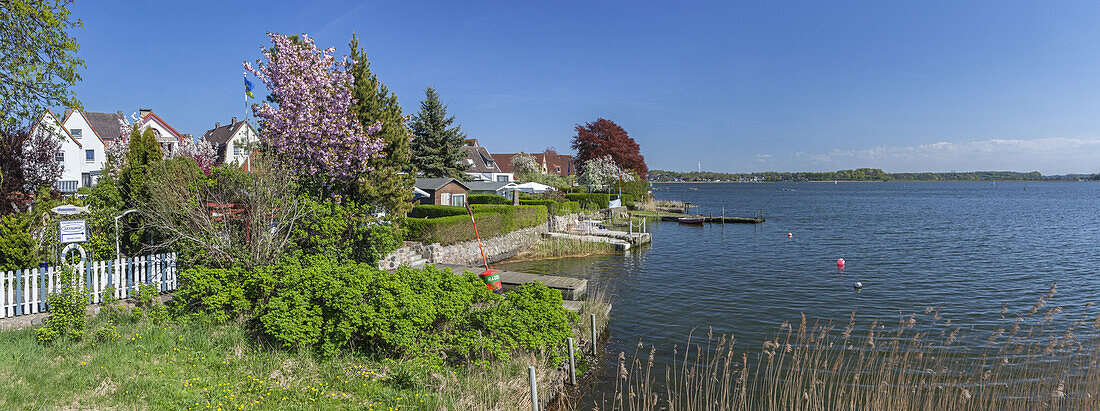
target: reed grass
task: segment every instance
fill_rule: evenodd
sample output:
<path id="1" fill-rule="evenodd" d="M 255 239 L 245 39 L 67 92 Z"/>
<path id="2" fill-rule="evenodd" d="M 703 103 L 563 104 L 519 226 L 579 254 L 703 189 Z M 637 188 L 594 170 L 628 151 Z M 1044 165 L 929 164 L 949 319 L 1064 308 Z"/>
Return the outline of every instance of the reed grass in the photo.
<path id="1" fill-rule="evenodd" d="M 509 260 L 516 261 L 553 258 L 576 257 L 614 253 L 615 249 L 614 245 L 606 243 L 587 241 L 570 238 L 545 238 L 529 246 Z"/>
<path id="2" fill-rule="evenodd" d="M 620 351 L 614 398 L 599 408 L 622 410 L 709 410 L 786 409 L 799 410 L 870 409 L 904 410 L 909 409 L 1100 409 L 1100 372 L 1096 357 L 1100 316 L 1092 303 L 1074 307 L 1052 306 L 1057 289 L 1055 284 L 1030 307 L 1015 315 L 1004 306 L 993 330 L 950 323 L 941 316 L 942 305 L 899 318 L 896 323 L 873 321 L 865 328 L 857 327 L 855 310 L 843 327 L 826 320 L 809 323 L 803 314 L 798 324 L 785 323 L 757 349 L 739 350 L 733 335 L 716 335 L 709 329 L 705 339 L 691 333 L 685 346 L 673 348 L 674 360 L 661 371 L 654 364 L 655 348 L 639 344 L 632 356 Z"/>

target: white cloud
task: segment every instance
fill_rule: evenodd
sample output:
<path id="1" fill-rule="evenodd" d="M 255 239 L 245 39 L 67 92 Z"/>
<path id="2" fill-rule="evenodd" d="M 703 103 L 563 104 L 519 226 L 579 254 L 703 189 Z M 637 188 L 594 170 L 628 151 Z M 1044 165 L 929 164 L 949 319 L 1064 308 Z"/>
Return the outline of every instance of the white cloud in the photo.
<path id="1" fill-rule="evenodd" d="M 1028 140 L 1014 139 L 997 139 L 963 142 L 940 141 L 935 143 L 907 146 L 882 146 L 856 150 L 835 149 L 826 153 L 808 154 L 801 152 L 794 153 L 792 157 L 810 160 L 812 164 L 838 168 L 871 167 L 892 171 L 1000 170 L 1023 171 L 1037 170 L 1046 174 L 1056 174 L 1100 171 L 1100 139 L 1088 139 L 1055 137 Z"/>

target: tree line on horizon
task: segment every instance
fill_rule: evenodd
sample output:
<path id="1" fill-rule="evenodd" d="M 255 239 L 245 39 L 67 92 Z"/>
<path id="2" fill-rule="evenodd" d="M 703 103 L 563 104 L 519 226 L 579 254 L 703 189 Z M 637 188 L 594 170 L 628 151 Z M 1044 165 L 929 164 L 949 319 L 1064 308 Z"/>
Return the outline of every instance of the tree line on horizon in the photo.
<path id="1" fill-rule="evenodd" d="M 887 173 L 880 169 L 866 168 L 823 172 L 762 172 L 740 173 L 700 172 L 684 172 L 661 170 L 650 170 L 649 180 L 654 182 L 675 181 L 752 181 L 775 182 L 824 181 L 1000 181 L 1032 181 L 1087 180 L 1100 181 L 1100 174 L 1072 174 L 1053 176 L 1045 176 L 1038 171 L 1026 172 L 998 171 L 948 172 L 925 172 Z"/>

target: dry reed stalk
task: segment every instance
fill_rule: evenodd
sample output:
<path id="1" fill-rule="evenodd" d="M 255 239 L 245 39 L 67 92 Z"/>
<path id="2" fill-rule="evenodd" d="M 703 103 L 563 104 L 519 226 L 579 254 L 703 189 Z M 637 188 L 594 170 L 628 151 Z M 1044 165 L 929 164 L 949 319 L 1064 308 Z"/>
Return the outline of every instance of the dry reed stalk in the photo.
<path id="1" fill-rule="evenodd" d="M 856 330 L 854 311 L 846 328 L 837 334 L 829 323 L 808 325 L 804 315 L 796 331 L 787 323 L 782 323 L 774 336 L 764 342 L 749 362 L 749 353 L 736 349 L 732 337 L 716 336 L 709 329 L 706 341 L 695 341 L 694 329 L 682 354 L 675 348 L 673 362 L 666 369 L 663 381 L 653 382 L 652 361 L 634 361 L 622 384 L 631 390 L 628 395 L 642 400 L 618 402 L 611 409 L 652 410 L 659 403 L 671 410 L 720 410 L 771 409 L 817 410 L 834 409 L 950 409 L 954 410 L 1058 408 L 1075 409 L 1100 409 L 1100 351 L 1100 316 L 1088 312 L 1093 304 L 1086 304 L 1077 318 L 1070 318 L 1062 307 L 1052 307 L 1040 316 L 1037 309 L 1049 304 L 1057 293 L 1054 285 L 1030 309 L 1016 316 L 1009 316 L 1007 306 L 1002 307 L 998 320 L 1012 323 L 984 331 L 940 321 L 943 305 L 901 318 L 893 328 L 874 320 L 862 338 L 851 341 Z M 654 386 L 665 385 L 662 393 L 652 391 Z M 650 347 L 650 359 L 656 348 Z"/>

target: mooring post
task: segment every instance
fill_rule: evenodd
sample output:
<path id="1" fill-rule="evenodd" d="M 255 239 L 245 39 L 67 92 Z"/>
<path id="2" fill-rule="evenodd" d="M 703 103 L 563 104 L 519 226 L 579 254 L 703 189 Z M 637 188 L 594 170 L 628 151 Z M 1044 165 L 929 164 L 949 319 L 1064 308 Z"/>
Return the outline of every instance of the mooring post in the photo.
<path id="1" fill-rule="evenodd" d="M 576 371 L 574 351 L 574 339 L 571 337 L 567 338 L 569 359 L 569 363 L 570 383 L 572 386 L 576 386 Z"/>
<path id="2" fill-rule="evenodd" d="M 597 351 L 597 342 L 596 319 L 596 314 L 592 313 L 594 314 L 590 314 L 591 334 L 591 346 L 593 355 L 595 355 Z"/>
<path id="3" fill-rule="evenodd" d="M 534 366 L 529 366 L 529 375 L 530 393 L 532 405 L 532 411 L 539 411 L 539 401 L 537 391 L 536 372 Z"/>

